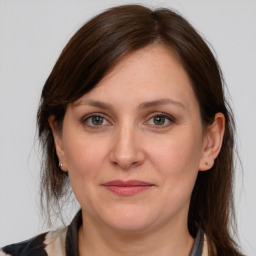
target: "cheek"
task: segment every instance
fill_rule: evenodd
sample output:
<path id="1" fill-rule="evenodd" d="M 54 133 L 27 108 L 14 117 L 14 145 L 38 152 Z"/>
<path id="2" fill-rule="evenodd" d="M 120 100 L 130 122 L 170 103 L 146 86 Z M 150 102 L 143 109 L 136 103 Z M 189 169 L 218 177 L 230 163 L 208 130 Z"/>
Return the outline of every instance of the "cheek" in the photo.
<path id="1" fill-rule="evenodd" d="M 189 199 L 194 186 L 195 182 L 198 172 L 199 163 L 201 155 L 202 149 L 202 144 L 199 136 L 195 136 L 195 133 L 191 132 L 189 133 L 184 133 L 176 136 L 172 136 L 167 140 L 159 141 L 155 146 L 151 146 L 150 154 L 152 163 L 162 178 L 161 179 L 164 185 L 163 194 L 176 200 L 179 201 L 179 198 L 184 201 Z"/>
<path id="2" fill-rule="evenodd" d="M 157 142 L 153 147 L 153 143 L 151 143 L 150 152 L 151 157 L 155 164 L 161 166 L 160 170 L 161 169 L 168 173 L 174 173 L 181 174 L 185 172 L 195 170 L 197 171 L 202 151 L 202 146 L 201 142 L 195 134 L 185 134 L 169 137 L 171 138 Z"/>
<path id="3" fill-rule="evenodd" d="M 154 166 L 161 178 L 160 186 L 161 190 L 161 197 L 166 207 L 163 207 L 163 214 L 169 215 L 171 210 L 175 214 L 180 212 L 182 209 L 186 209 L 187 212 L 189 205 L 192 192 L 197 176 L 198 172 L 199 152 L 194 144 L 192 139 L 188 144 L 188 140 L 180 141 L 174 140 L 167 143 L 158 148 L 158 150 L 152 148 L 152 154 L 155 158 L 151 158 Z"/>
<path id="4" fill-rule="evenodd" d="M 94 205 L 95 191 L 95 187 L 97 187 L 100 175 L 102 168 L 102 162 L 104 161 L 106 153 L 105 148 L 102 144 L 90 139 L 83 136 L 82 137 L 77 134 L 74 136 L 72 136 L 72 140 L 66 141 L 66 145 L 65 150 L 66 160 L 68 168 L 69 176 L 72 189 L 78 201 L 87 211 L 91 211 L 92 206 Z"/>
<path id="5" fill-rule="evenodd" d="M 101 140 L 94 140 L 92 136 L 79 135 L 79 133 L 74 133 L 69 136 L 65 142 L 64 146 L 66 159 L 69 172 L 71 175 L 80 176 L 91 176 L 95 175 L 99 169 L 106 154 L 106 148 Z"/>

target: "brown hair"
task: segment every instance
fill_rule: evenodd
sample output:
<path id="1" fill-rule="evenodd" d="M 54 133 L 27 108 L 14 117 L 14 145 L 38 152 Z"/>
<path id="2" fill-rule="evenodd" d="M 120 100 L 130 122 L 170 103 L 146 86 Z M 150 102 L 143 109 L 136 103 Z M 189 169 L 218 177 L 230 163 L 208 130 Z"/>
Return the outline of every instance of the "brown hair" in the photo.
<path id="1" fill-rule="evenodd" d="M 234 144 L 233 137 L 234 125 L 232 114 L 224 97 L 222 74 L 217 62 L 207 44 L 189 23 L 177 13 L 168 9 L 160 9 L 152 10 L 139 5 L 127 5 L 112 8 L 100 14 L 82 26 L 70 40 L 62 52 L 44 86 L 37 118 L 39 135 L 44 152 L 44 161 L 42 167 L 42 182 L 41 193 L 46 202 L 46 209 L 48 210 L 57 206 L 61 209 L 60 203 L 62 198 L 66 196 L 69 185 L 69 177 L 58 168 L 58 158 L 56 154 L 53 137 L 48 121 L 49 115 L 54 115 L 57 123 L 61 126 L 67 105 L 76 100 L 95 87 L 98 83 L 124 55 L 153 43 L 160 43 L 172 48 L 178 55 L 191 81 L 192 86 L 199 103 L 202 121 L 205 127 L 212 122 L 216 113 L 221 112 L 226 116 L 225 131 L 222 148 L 211 170 L 206 172 L 199 172 L 192 194 L 188 220 L 188 227 L 191 235 L 195 236 L 198 222 L 214 246 L 210 246 L 211 255 L 215 255 L 214 251 L 219 255 L 241 255 L 238 251 L 237 246 L 230 234 L 230 230 L 233 226 L 234 215 L 232 186 L 233 182 L 233 150 Z"/>

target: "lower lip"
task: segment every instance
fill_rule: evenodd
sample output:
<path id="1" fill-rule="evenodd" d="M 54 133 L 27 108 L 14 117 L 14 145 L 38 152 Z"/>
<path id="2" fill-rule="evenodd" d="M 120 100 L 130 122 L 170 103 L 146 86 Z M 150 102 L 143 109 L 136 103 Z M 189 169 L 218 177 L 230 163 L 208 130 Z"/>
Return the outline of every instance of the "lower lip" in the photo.
<path id="1" fill-rule="evenodd" d="M 152 187 L 151 185 L 145 185 L 141 186 L 105 186 L 107 189 L 119 195 L 124 196 L 131 196 L 139 193 L 148 189 Z"/>

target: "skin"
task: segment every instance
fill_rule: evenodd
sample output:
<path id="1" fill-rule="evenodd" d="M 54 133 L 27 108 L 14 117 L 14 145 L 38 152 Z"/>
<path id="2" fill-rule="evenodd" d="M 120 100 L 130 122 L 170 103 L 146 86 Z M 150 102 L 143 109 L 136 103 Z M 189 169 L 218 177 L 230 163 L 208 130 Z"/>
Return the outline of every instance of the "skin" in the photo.
<path id="1" fill-rule="evenodd" d="M 50 117 L 49 121 L 53 131 L 57 153 L 60 161 L 63 165 L 62 170 L 68 171 L 73 191 L 82 208 L 83 224 L 79 231 L 79 249 L 80 255 L 176 255 L 189 255 L 194 241 L 188 232 L 187 223 L 188 212 L 191 194 L 198 172 L 210 169 L 220 150 L 224 131 L 224 116 L 220 113 L 216 114 L 214 123 L 204 129 L 200 116 L 199 105 L 195 96 L 188 77 L 177 57 L 173 52 L 162 45 L 151 45 L 125 56 L 103 80 L 92 90 L 73 103 L 68 105 L 61 130 L 59 130 L 54 122 L 54 116 Z M 121 196 L 108 190 L 103 184 L 109 181 L 116 180 L 140 180 L 153 184 L 150 188 L 131 196 Z"/>

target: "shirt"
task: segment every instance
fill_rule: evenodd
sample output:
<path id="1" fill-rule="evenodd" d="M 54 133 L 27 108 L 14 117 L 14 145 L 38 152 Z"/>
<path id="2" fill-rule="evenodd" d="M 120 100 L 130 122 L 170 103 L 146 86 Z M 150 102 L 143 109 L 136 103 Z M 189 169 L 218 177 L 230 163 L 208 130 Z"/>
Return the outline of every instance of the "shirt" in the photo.
<path id="1" fill-rule="evenodd" d="M 79 228 L 82 224 L 82 214 L 81 209 L 72 221 L 69 226 L 61 229 L 44 233 L 25 241 L 19 243 L 13 244 L 3 247 L 0 251 L 0 256 L 79 256 L 78 249 L 78 232 Z M 203 230 L 199 228 L 195 240 L 190 256 L 208 256 L 207 247 L 207 242 L 205 238 Z"/>

